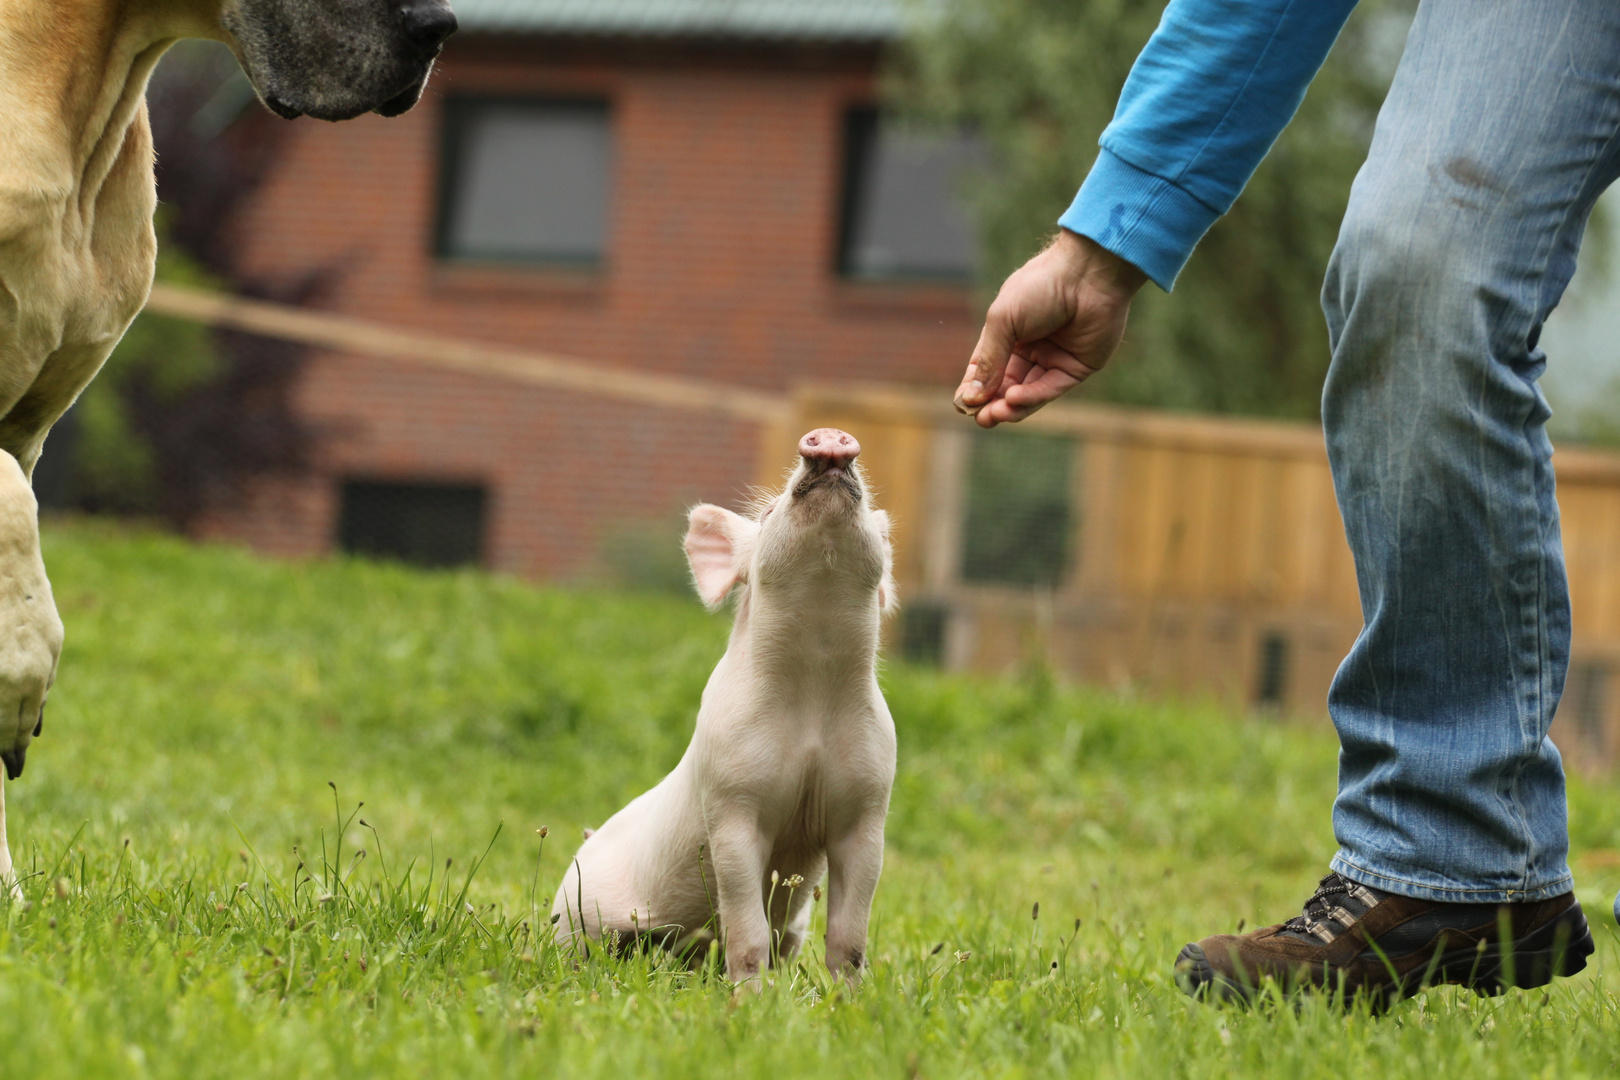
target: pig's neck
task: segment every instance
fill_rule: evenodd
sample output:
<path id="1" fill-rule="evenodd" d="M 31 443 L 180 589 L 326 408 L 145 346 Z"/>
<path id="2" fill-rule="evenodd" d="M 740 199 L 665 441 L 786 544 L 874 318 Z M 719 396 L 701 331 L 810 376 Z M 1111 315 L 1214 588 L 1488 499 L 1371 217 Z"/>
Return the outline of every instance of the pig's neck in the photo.
<path id="1" fill-rule="evenodd" d="M 869 692 L 879 643 L 879 617 L 875 589 L 836 588 L 775 595 L 752 592 L 740 607 L 727 656 L 742 667 L 759 686 L 770 688 L 790 699 L 801 700 L 807 696 L 832 697 Z"/>

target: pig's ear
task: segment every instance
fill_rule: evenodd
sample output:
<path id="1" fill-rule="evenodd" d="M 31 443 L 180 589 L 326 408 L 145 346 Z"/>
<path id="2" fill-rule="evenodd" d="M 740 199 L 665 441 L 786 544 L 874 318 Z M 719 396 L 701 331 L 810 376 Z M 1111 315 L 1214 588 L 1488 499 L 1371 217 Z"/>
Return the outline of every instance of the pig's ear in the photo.
<path id="1" fill-rule="evenodd" d="M 719 606 L 735 584 L 746 578 L 758 527 L 756 523 L 721 507 L 710 504 L 699 504 L 689 513 L 689 526 L 684 545 L 699 596 L 711 610 Z"/>
<path id="2" fill-rule="evenodd" d="M 898 597 L 893 571 L 893 553 L 891 539 L 891 521 L 886 511 L 876 510 L 873 515 L 880 538 L 883 557 L 883 567 L 878 592 L 878 600 L 880 612 L 886 615 L 898 608 Z"/>

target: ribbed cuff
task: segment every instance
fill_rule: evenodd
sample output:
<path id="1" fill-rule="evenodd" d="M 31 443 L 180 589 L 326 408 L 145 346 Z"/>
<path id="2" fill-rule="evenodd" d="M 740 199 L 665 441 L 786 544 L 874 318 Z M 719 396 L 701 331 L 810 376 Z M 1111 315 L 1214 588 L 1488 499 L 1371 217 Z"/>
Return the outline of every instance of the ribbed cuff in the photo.
<path id="1" fill-rule="evenodd" d="M 1070 207 L 1058 221 L 1061 226 L 1091 239 L 1142 270 L 1167 293 L 1193 249 L 1220 214 L 1175 184 L 1134 167 L 1104 148 Z"/>

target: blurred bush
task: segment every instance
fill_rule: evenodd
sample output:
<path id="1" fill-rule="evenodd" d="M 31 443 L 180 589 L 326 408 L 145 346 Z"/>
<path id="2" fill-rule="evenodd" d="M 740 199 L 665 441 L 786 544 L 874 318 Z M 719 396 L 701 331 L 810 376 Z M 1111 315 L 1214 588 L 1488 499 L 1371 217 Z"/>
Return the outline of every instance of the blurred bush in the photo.
<path id="1" fill-rule="evenodd" d="M 661 519 L 620 521 L 603 530 L 598 543 L 598 574 L 605 584 L 632 591 L 664 593 L 685 597 L 693 596 L 693 584 L 683 545 L 687 525 L 685 512 L 678 512 Z"/>

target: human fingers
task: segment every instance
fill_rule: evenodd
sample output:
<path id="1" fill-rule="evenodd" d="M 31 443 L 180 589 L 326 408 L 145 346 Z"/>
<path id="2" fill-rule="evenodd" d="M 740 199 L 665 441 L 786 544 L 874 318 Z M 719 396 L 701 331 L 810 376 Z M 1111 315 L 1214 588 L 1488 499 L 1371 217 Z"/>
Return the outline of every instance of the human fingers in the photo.
<path id="1" fill-rule="evenodd" d="M 998 399 L 1008 388 L 1021 382 L 1028 377 L 1031 367 L 1029 362 L 1022 354 L 1027 346 L 1020 345 L 1015 348 L 1009 358 L 996 392 L 987 396 L 988 400 L 976 410 L 958 408 L 962 411 L 976 418 L 991 403 Z"/>
<path id="2" fill-rule="evenodd" d="M 1016 385 L 1030 384 L 1044 378 L 1048 372 L 1059 371 L 1071 377 L 1073 381 L 1064 386 L 1062 393 L 1097 373 L 1102 365 L 1093 366 L 1080 358 L 1070 351 L 1049 341 L 1042 341 L 1019 347 L 1027 371 L 1015 383 L 1010 377 L 1004 380 L 1001 396 L 1005 396 Z"/>
<path id="3" fill-rule="evenodd" d="M 1025 354 L 1026 346 L 1020 346 L 1015 349 L 1006 366 L 1001 383 L 996 396 L 1004 394 L 1007 389 L 1024 381 L 1029 377 L 1032 367 L 1031 362 Z"/>
<path id="4" fill-rule="evenodd" d="M 1082 380 L 1065 371 L 1057 369 L 1043 369 L 1038 367 L 1031 370 L 1031 377 L 1018 385 L 1005 387 L 1002 395 L 982 408 L 975 418 L 981 426 L 988 428 L 1000 423 L 1020 421 L 1070 390 Z"/>
<path id="5" fill-rule="evenodd" d="M 971 414 L 993 399 L 1000 386 L 1005 369 L 1017 343 L 1011 322 L 998 304 L 993 304 L 989 312 L 965 373 L 954 398 L 954 405 L 960 413 Z"/>
<path id="6" fill-rule="evenodd" d="M 1002 422 L 1015 422 L 1040 408 L 1096 373 L 1095 369 L 1049 341 L 1020 343 L 1009 361 L 997 392 L 975 415 L 986 427 Z M 1007 407 L 986 411 L 989 405 L 1005 401 Z"/>

